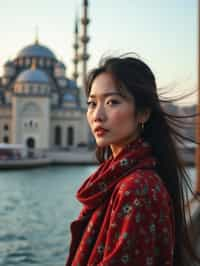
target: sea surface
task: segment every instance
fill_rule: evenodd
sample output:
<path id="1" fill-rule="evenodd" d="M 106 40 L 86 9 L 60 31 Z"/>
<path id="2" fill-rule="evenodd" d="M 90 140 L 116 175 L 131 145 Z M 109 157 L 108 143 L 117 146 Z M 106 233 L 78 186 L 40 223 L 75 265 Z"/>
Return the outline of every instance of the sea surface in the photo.
<path id="1" fill-rule="evenodd" d="M 52 166 L 48 167 L 29 170 L 0 170 L 0 265 L 5 266 L 14 266 L 18 265 L 23 266 L 64 266 L 68 252 L 70 240 L 70 222 L 77 217 L 81 207 L 75 197 L 76 191 L 81 184 L 96 168 L 96 166 Z M 188 170 L 194 183 L 195 171 L 193 167 Z"/>

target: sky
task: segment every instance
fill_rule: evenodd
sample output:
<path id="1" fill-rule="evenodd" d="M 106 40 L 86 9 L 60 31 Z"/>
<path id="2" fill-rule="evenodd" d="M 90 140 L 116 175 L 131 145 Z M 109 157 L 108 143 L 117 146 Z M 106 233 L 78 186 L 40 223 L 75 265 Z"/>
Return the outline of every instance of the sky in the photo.
<path id="1" fill-rule="evenodd" d="M 88 63 L 88 69 L 95 67 L 98 63 L 99 59 L 104 55 L 119 55 L 123 53 L 132 52 L 138 54 L 152 69 L 156 77 L 158 87 L 169 88 L 174 94 L 179 90 L 186 92 L 191 91 L 197 87 L 197 0 L 170 0 L 166 1 L 160 0 L 89 0 L 89 17 L 91 21 L 88 28 L 88 33 L 90 40 L 88 47 L 88 51 L 90 55 L 90 59 Z M 54 52 L 58 59 L 63 61 L 66 65 L 68 78 L 72 76 L 73 68 L 72 57 L 73 59 L 74 25 L 76 13 L 81 18 L 82 10 L 82 0 L 58 0 L 54 1 L 50 0 L 0 0 L 0 75 L 2 75 L 3 64 L 9 59 L 13 60 L 22 48 L 34 42 L 35 38 L 36 27 L 38 27 L 39 42 L 48 47 Z M 188 103 L 196 102 L 196 97 L 193 96 Z"/>

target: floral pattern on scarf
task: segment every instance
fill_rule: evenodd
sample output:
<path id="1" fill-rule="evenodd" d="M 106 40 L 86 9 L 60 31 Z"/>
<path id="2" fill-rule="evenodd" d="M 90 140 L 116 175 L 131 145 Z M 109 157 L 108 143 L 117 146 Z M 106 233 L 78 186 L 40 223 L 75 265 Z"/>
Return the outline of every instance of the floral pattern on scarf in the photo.
<path id="1" fill-rule="evenodd" d="M 83 184 L 77 193 L 78 200 L 83 204 L 83 208 L 77 220 L 71 224 L 72 238 L 69 256 L 66 265 L 79 266 L 124 266 L 173 266 L 174 236 L 174 228 L 173 211 L 169 195 L 163 183 L 155 170 L 156 161 L 152 154 L 151 147 L 140 138 L 126 147 L 116 158 L 105 161 Z"/>

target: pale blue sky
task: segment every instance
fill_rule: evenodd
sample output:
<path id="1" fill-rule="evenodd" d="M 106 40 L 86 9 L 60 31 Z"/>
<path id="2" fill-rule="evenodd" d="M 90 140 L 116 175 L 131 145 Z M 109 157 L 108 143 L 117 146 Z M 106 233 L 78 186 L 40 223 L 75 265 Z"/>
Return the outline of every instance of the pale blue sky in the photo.
<path id="1" fill-rule="evenodd" d="M 170 0 L 166 1 L 160 0 L 90 0 L 89 15 L 91 22 L 88 29 L 91 40 L 89 44 L 89 52 L 91 56 L 89 64 L 89 68 L 95 66 L 102 55 L 112 53 L 117 54 L 125 52 L 136 52 L 149 64 L 156 75 L 158 86 L 166 86 L 175 84 L 179 87 L 186 89 L 196 88 L 197 80 L 197 0 Z M 13 59 L 21 48 L 29 44 L 33 43 L 35 34 L 35 26 L 39 26 L 39 37 L 41 44 L 44 44 L 54 51 L 58 58 L 62 59 L 67 66 L 67 74 L 71 77 L 72 70 L 74 17 L 76 11 L 81 14 L 82 0 L 58 0 L 54 1 L 46 0 L 6 0 L 0 0 L 0 70 L 7 59 Z"/>

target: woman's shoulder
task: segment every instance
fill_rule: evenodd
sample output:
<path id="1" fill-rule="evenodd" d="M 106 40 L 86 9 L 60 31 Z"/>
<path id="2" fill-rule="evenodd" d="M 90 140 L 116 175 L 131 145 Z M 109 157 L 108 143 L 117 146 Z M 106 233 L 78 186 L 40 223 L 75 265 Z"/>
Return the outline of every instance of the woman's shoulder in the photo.
<path id="1" fill-rule="evenodd" d="M 170 197 L 166 188 L 162 180 L 155 170 L 151 169 L 146 169 L 142 170 L 140 169 L 131 173 L 125 177 L 120 180 L 115 189 L 115 195 L 118 197 L 123 197 L 127 195 L 129 195 L 132 197 L 143 198 L 147 198 L 155 202 L 164 201 L 170 201 Z"/>

